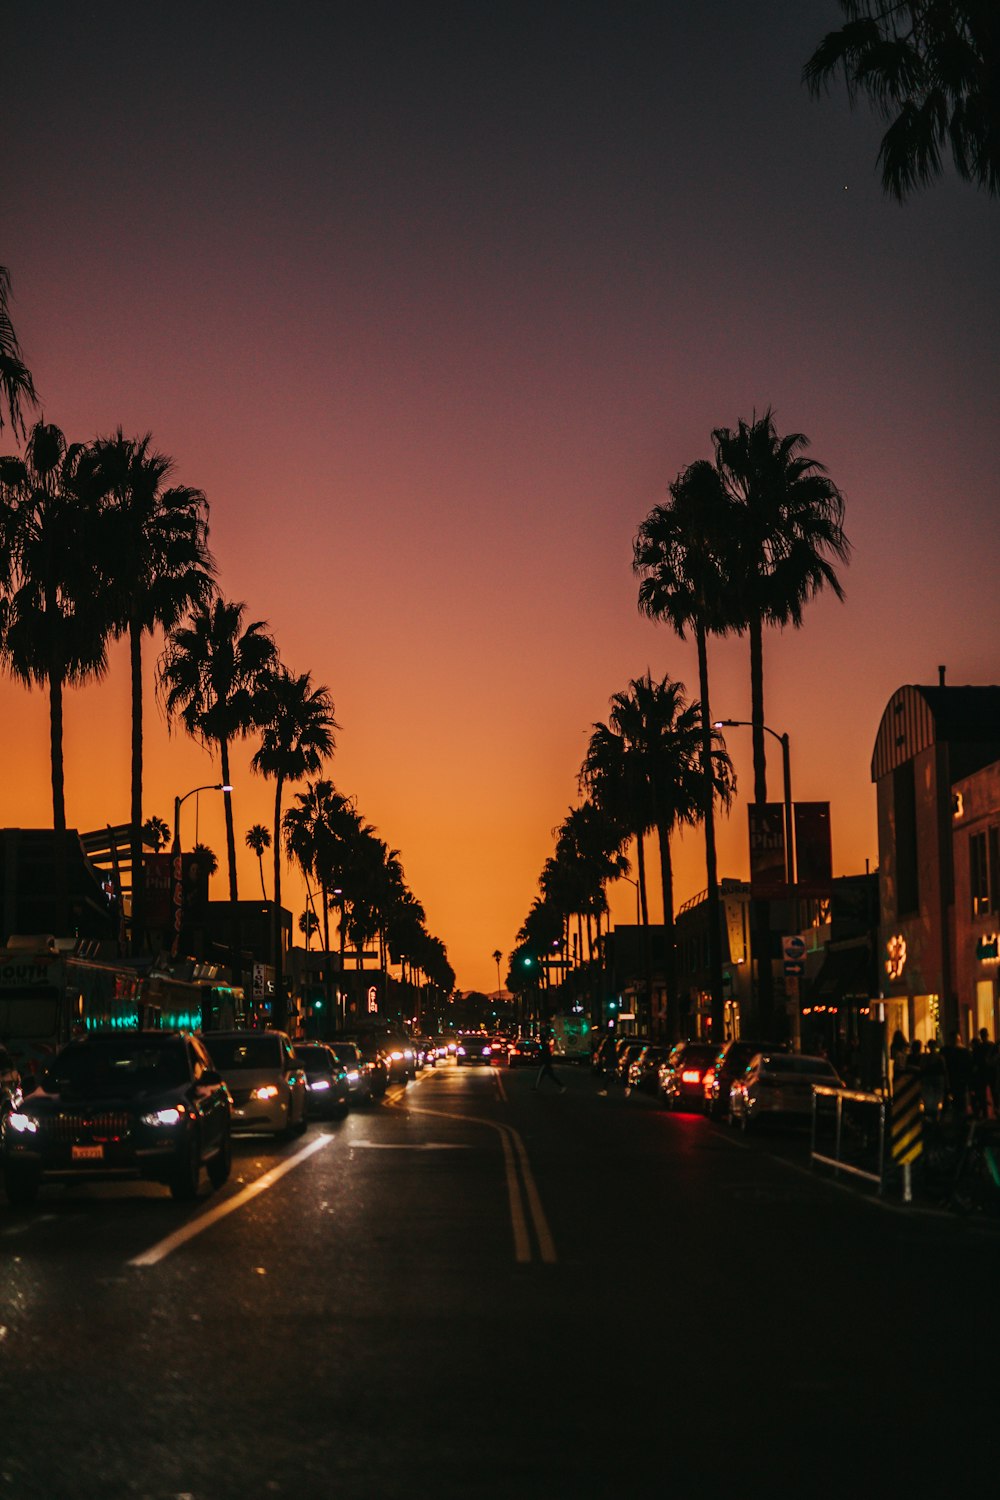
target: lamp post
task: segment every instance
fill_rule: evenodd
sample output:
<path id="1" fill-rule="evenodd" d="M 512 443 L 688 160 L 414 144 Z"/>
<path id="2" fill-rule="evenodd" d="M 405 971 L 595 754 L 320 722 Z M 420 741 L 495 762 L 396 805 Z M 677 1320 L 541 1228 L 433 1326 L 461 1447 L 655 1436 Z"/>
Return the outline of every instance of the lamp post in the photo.
<path id="1" fill-rule="evenodd" d="M 778 741 L 782 748 L 783 793 L 785 836 L 785 876 L 790 892 L 794 891 L 796 879 L 793 837 L 793 809 L 791 787 L 789 733 L 778 733 L 766 725 L 759 726 Z M 751 721 L 730 720 L 715 721 L 714 728 L 735 727 L 753 727 Z"/>
<path id="2" fill-rule="evenodd" d="M 640 893 L 639 884 L 638 880 L 632 879 L 633 878 L 623 874 L 619 877 L 632 884 L 636 891 L 636 923 L 637 927 L 641 926 Z"/>
<path id="3" fill-rule="evenodd" d="M 775 731 L 762 723 L 761 728 L 779 742 L 782 753 L 784 822 L 785 828 L 785 878 L 789 896 L 793 903 L 793 926 L 798 928 L 798 910 L 795 896 L 796 866 L 793 836 L 793 810 L 791 786 L 789 735 Z M 761 983 L 765 968 L 758 962 L 758 994 L 761 1008 L 770 1011 L 773 1006 L 773 992 L 769 961 L 766 982 Z M 765 900 L 761 904 L 763 915 L 761 925 L 765 928 L 760 934 L 764 945 L 764 951 L 769 954 L 770 937 L 769 904 Z M 721 720 L 713 727 L 754 727 L 752 721 Z M 799 1011 L 796 1002 L 792 1024 L 794 1046 L 798 1049 Z M 788 981 L 786 977 L 786 998 Z"/>
<path id="4" fill-rule="evenodd" d="M 203 790 L 214 790 L 226 793 L 231 793 L 233 789 L 232 784 L 207 784 L 193 788 L 181 796 L 174 796 L 174 827 L 172 851 L 175 855 L 181 852 L 180 839 L 180 810 L 183 803 L 191 796 Z"/>

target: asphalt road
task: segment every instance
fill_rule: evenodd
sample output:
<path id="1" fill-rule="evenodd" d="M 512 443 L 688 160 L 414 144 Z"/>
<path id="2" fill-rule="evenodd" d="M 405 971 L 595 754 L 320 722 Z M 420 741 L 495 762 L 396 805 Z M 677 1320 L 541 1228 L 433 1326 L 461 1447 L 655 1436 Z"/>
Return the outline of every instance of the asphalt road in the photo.
<path id="1" fill-rule="evenodd" d="M 186 1207 L 160 1188 L 135 1184 L 46 1186 L 30 1212 L 0 1204 L 0 1493 L 5 1499 L 336 1497 L 340 1499 L 653 1495 L 672 1491 L 785 1495 L 937 1491 L 939 1472 L 972 1476 L 994 1426 L 1000 1236 L 972 1221 L 905 1211 L 807 1172 L 804 1138 L 743 1138 L 696 1116 L 670 1115 L 582 1070 L 562 1067 L 566 1090 L 532 1088 L 534 1072 L 457 1068 L 448 1063 L 340 1123 L 316 1125 L 292 1144 L 239 1140 L 230 1184 Z"/>

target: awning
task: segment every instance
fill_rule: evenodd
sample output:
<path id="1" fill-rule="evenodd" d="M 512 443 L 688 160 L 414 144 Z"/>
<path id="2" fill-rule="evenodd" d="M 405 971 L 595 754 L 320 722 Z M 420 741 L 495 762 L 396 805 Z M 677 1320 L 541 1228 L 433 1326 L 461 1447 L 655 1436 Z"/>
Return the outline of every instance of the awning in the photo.
<path id="1" fill-rule="evenodd" d="M 873 988 L 873 959 L 871 947 L 867 941 L 827 947 L 820 970 L 803 995 L 803 1007 L 810 1008 L 855 1000 L 868 1000 L 875 992 Z"/>

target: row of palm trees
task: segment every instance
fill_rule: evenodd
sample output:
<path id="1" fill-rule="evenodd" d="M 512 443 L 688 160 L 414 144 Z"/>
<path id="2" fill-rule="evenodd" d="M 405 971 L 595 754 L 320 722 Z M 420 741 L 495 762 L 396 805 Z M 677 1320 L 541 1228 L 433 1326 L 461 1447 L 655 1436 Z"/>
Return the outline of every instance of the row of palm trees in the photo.
<path id="1" fill-rule="evenodd" d="M 715 818 L 718 807 L 728 812 L 735 793 L 733 770 L 710 709 L 708 645 L 710 638 L 744 634 L 749 642 L 754 802 L 767 801 L 764 693 L 764 634 L 767 627 L 802 626 L 805 605 L 826 587 L 843 599 L 836 565 L 847 561 L 851 551 L 844 529 L 844 498 L 821 464 L 805 455 L 809 440 L 801 433 L 779 435 L 770 408 L 761 417 L 712 431 L 713 457 L 692 462 L 669 484 L 667 501 L 653 507 L 638 529 L 632 552 L 641 614 L 669 625 L 680 638 L 695 637 L 699 677 L 699 698 L 688 704 L 682 683 L 646 675 L 612 698 L 608 723 L 595 723 L 578 782 L 587 800 L 569 816 L 584 814 L 590 835 L 582 848 L 569 819 L 556 832 L 556 852 L 539 878 L 540 892 L 521 930 L 512 960 L 512 982 L 523 984 L 526 971 L 563 940 L 569 915 L 579 913 L 598 923 L 607 909 L 607 882 L 630 873 L 625 849 L 634 849 L 645 948 L 646 994 L 652 993 L 644 839 L 654 829 L 658 836 L 665 933 L 664 974 L 669 1030 L 675 1035 L 679 1017 L 673 938 L 674 906 L 670 839 L 680 827 L 702 825 L 705 842 L 708 937 L 714 1035 L 722 1035 L 723 1003 Z M 766 1027 L 772 1022 L 770 963 L 758 964 L 758 1021 Z M 757 954 L 769 951 L 767 910 L 756 907 Z"/>
<path id="2" fill-rule="evenodd" d="M 18 682 L 45 687 L 48 695 L 57 904 L 66 907 L 63 689 L 99 679 L 107 672 L 110 642 L 128 638 L 131 685 L 131 866 L 133 873 L 133 945 L 142 943 L 144 639 L 160 630 L 166 642 L 156 668 L 157 689 L 170 727 L 179 725 L 218 756 L 223 787 L 231 788 L 230 751 L 234 742 L 254 735 L 258 742 L 250 768 L 274 781 L 272 950 L 277 970 L 276 994 L 283 998 L 278 918 L 281 903 L 282 855 L 289 855 L 318 886 L 325 943 L 329 949 L 329 910 L 336 906 L 342 930 L 359 954 L 370 941 L 448 989 L 454 984 L 443 943 L 426 932 L 423 909 L 406 887 L 399 859 L 328 780 L 311 780 L 287 813 L 282 809 L 286 787 L 318 775 L 334 752 L 337 725 L 329 689 L 284 666 L 264 620 L 247 621 L 245 604 L 223 598 L 209 544 L 209 506 L 203 491 L 172 482 L 173 461 L 154 450 L 151 436 L 127 438 L 120 428 L 111 436 L 71 445 L 56 425 L 40 421 L 27 428 L 23 409 L 37 400 L 7 313 L 8 274 L 0 266 L 0 421 L 24 439 L 23 454 L 0 457 L 0 663 Z M 239 900 L 231 790 L 224 792 L 229 899 Z"/>

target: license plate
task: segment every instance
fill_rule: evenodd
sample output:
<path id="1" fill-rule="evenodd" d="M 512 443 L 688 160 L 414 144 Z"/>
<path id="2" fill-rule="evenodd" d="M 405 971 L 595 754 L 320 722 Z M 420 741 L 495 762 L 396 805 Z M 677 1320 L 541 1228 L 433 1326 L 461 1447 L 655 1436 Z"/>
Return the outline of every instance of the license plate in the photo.
<path id="1" fill-rule="evenodd" d="M 72 1160 L 101 1161 L 104 1157 L 104 1145 L 72 1145 Z"/>

